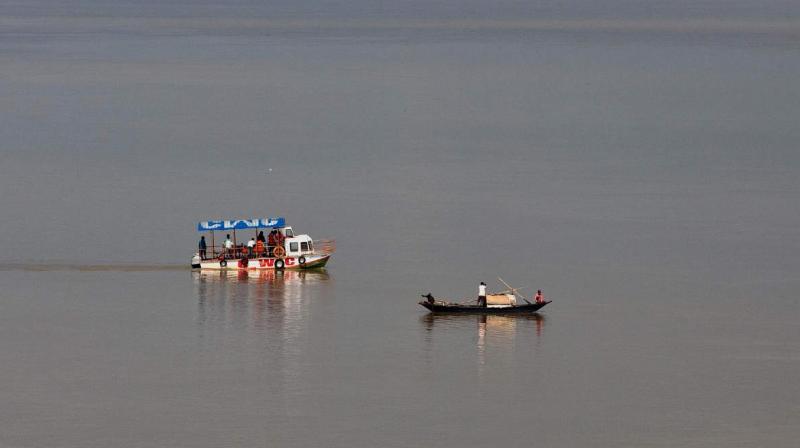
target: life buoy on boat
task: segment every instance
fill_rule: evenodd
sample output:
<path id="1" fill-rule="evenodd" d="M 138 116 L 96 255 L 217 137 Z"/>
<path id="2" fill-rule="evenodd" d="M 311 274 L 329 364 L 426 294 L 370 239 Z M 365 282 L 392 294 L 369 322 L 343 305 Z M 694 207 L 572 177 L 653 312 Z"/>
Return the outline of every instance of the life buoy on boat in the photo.
<path id="1" fill-rule="evenodd" d="M 283 248 L 284 247 L 278 246 L 274 248 L 273 253 L 274 257 L 279 258 L 283 257 L 285 254 L 285 249 Z"/>
<path id="2" fill-rule="evenodd" d="M 304 256 L 300 256 L 298 259 L 298 263 L 302 266 L 305 265 L 306 261 L 306 258 Z"/>
<path id="3" fill-rule="evenodd" d="M 221 267 L 226 267 L 227 265 L 227 261 L 223 259 L 219 261 L 220 268 Z"/>
<path id="4" fill-rule="evenodd" d="M 274 265 L 276 269 L 283 269 L 284 267 L 284 261 L 280 259 L 276 260 Z"/>

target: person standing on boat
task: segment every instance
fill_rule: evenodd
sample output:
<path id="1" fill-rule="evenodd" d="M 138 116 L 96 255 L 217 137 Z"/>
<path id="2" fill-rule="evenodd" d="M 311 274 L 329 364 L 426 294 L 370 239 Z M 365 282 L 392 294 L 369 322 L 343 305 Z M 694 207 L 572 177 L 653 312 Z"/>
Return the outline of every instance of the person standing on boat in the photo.
<path id="1" fill-rule="evenodd" d="M 482 281 L 479 286 L 478 302 L 478 306 L 483 307 L 487 307 L 486 294 L 486 284 Z"/>
<path id="2" fill-rule="evenodd" d="M 284 246 L 285 236 L 281 230 L 276 230 L 275 242 L 276 246 L 275 250 L 278 254 L 282 258 L 286 253 L 286 249 Z"/>
<path id="3" fill-rule="evenodd" d="M 233 253 L 233 243 L 230 238 L 230 234 L 226 234 L 226 239 L 224 242 L 224 246 L 226 253 L 227 257 L 232 257 Z"/>
<path id="4" fill-rule="evenodd" d="M 198 247 L 199 251 L 199 255 L 202 261 L 206 259 L 206 251 L 207 247 L 206 243 L 205 238 L 204 236 L 201 236 Z"/>
<path id="5" fill-rule="evenodd" d="M 256 251 L 259 257 L 260 256 L 264 256 L 265 248 L 267 241 L 264 235 L 263 231 L 259 231 L 259 232 L 256 239 L 257 243 L 256 244 Z M 260 250 L 259 248 L 259 242 L 261 246 Z"/>
<path id="6" fill-rule="evenodd" d="M 545 300 L 542 294 L 542 292 L 541 290 L 537 290 L 537 293 L 534 298 L 535 302 L 535 303 L 539 304 L 544 302 Z"/>
<path id="7" fill-rule="evenodd" d="M 285 236 L 280 230 L 276 230 L 276 246 L 283 247 L 285 238 Z"/>
<path id="8" fill-rule="evenodd" d="M 265 248 L 264 243 L 262 240 L 257 240 L 255 248 L 256 248 L 256 251 L 257 257 L 263 257 L 264 255 Z"/>
<path id="9" fill-rule="evenodd" d="M 268 251 L 268 256 L 272 258 L 273 254 L 274 248 L 277 242 L 276 239 L 276 235 L 277 231 L 273 228 L 271 232 L 269 233 L 267 241 Z"/>
<path id="10" fill-rule="evenodd" d="M 255 238 L 251 238 L 251 239 L 247 244 L 248 257 L 252 258 L 253 256 L 254 249 L 256 245 L 256 243 Z"/>

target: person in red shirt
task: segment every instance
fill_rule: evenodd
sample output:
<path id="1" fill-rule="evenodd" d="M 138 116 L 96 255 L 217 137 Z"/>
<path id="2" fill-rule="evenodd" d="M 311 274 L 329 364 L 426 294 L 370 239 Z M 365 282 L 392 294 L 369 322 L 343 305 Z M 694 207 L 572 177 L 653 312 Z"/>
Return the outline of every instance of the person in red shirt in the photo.
<path id="1" fill-rule="evenodd" d="M 534 299 L 536 303 L 543 303 L 545 300 L 542 294 L 542 292 L 541 290 L 537 290 L 537 294 L 535 295 Z"/>
<path id="2" fill-rule="evenodd" d="M 282 232 L 278 230 L 277 232 L 276 230 L 276 246 L 283 247 L 285 238 L 284 234 Z"/>
<path id="3" fill-rule="evenodd" d="M 267 241 L 268 250 L 268 254 L 271 258 L 273 256 L 274 246 L 275 248 L 277 242 L 276 239 L 276 235 L 277 231 L 274 229 L 268 234 Z"/>
<path id="4" fill-rule="evenodd" d="M 264 243 L 263 241 L 259 239 L 256 243 L 255 247 L 256 251 L 257 257 L 263 257 L 264 255 Z"/>

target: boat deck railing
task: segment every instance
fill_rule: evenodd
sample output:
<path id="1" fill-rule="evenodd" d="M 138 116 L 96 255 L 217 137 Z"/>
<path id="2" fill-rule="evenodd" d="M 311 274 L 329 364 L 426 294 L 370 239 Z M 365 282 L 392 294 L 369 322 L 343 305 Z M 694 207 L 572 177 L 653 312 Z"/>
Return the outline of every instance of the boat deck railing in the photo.
<path id="1" fill-rule="evenodd" d="M 314 242 L 314 252 L 324 255 L 328 255 L 333 254 L 336 250 L 336 243 L 334 239 L 327 239 L 323 240 L 318 240 Z"/>
<path id="2" fill-rule="evenodd" d="M 261 252 L 258 252 L 255 247 L 251 248 L 241 244 L 227 250 L 223 245 L 211 246 L 207 246 L 205 256 L 200 258 L 204 260 L 215 259 L 232 259 L 272 257 L 277 246 L 265 246 Z M 336 243 L 332 238 L 327 240 L 322 240 L 314 241 L 313 253 L 319 255 L 330 255 L 334 253 L 336 249 Z M 284 247 L 284 254 L 286 253 Z"/>

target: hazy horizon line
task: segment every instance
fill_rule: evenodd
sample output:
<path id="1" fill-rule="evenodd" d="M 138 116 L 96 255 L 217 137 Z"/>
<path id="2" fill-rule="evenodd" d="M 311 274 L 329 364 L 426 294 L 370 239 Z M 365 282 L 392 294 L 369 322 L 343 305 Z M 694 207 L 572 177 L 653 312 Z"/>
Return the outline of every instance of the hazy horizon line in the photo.
<path id="1" fill-rule="evenodd" d="M 642 19 L 584 19 L 525 19 L 511 18 L 471 19 L 467 18 L 445 19 L 335 19 L 331 18 L 315 19 L 223 18 L 190 17 L 186 18 L 166 18 L 103 16 L 48 16 L 28 17 L 6 16 L 0 18 L 0 27 L 6 28 L 4 33 L 19 31 L 30 31 L 31 27 L 65 26 L 67 31 L 101 32 L 122 31 L 149 31 L 162 33 L 173 30 L 219 31 L 236 29 L 251 31 L 343 31 L 350 30 L 373 31 L 510 31 L 552 31 L 603 32 L 655 32 L 700 34 L 709 33 L 764 34 L 800 37 L 800 18 L 780 19 L 704 18 Z"/>

